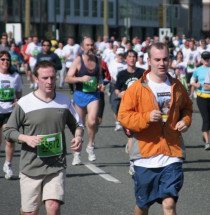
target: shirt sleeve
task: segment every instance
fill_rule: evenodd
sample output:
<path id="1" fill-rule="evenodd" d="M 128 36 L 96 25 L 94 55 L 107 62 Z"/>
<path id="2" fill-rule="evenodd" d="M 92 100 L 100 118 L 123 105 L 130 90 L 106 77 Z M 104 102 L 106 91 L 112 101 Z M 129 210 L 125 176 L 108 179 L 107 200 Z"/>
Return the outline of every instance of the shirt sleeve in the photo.
<path id="1" fill-rule="evenodd" d="M 21 107 L 20 107 L 17 103 L 11 115 L 10 116 L 6 126 L 7 127 L 3 129 L 3 133 L 7 141 L 8 140 L 10 142 L 18 142 L 18 138 L 20 134 L 19 129 L 23 123 L 22 123 L 24 119 L 25 115 L 25 114 Z"/>

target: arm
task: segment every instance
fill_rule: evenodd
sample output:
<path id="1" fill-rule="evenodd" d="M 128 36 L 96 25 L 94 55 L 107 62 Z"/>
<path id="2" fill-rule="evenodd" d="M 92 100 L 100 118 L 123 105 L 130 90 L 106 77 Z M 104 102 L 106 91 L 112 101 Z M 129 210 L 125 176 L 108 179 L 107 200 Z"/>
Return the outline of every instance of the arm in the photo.
<path id="1" fill-rule="evenodd" d="M 210 84 L 206 83 L 204 85 L 204 90 L 206 91 L 210 91 Z"/>
<path id="2" fill-rule="evenodd" d="M 67 83 L 75 83 L 89 81 L 91 80 L 91 77 L 86 75 L 82 77 L 75 77 L 76 72 L 80 70 L 81 66 L 81 61 L 80 57 L 77 57 L 73 62 L 66 76 L 65 81 Z"/>
<path id="3" fill-rule="evenodd" d="M 75 152 L 80 152 L 82 148 L 83 138 L 84 131 L 84 127 L 82 123 L 82 121 L 79 115 L 71 102 L 70 101 L 69 108 L 69 112 L 67 120 L 67 124 L 70 130 L 74 135 L 74 137 L 71 142 L 71 146 L 70 148 Z"/>
<path id="4" fill-rule="evenodd" d="M 139 97 L 141 94 L 141 92 L 138 93 L 137 90 L 140 86 L 141 88 L 139 81 L 137 81 L 127 89 L 124 94 L 122 98 L 118 114 L 118 119 L 122 125 L 131 130 L 135 132 L 139 132 L 144 129 L 148 128 L 150 124 L 150 114 L 153 110 L 149 108 L 148 109 L 147 111 L 141 111 L 140 109 L 141 104 L 139 104 L 140 100 Z M 150 97 L 147 96 L 149 95 L 145 95 L 144 101 L 145 103 L 149 103 L 151 102 Z"/>

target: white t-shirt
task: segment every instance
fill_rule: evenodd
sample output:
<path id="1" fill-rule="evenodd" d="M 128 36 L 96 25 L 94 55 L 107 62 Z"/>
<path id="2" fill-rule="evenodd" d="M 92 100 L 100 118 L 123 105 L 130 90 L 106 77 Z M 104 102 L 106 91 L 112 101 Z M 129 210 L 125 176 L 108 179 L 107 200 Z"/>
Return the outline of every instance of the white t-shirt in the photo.
<path id="1" fill-rule="evenodd" d="M 139 68 L 141 68 L 145 70 L 148 70 L 148 64 L 145 64 L 141 65 L 143 64 L 139 65 L 141 64 L 137 61 L 136 63 L 136 67 Z"/>
<path id="2" fill-rule="evenodd" d="M 28 45 L 25 53 L 29 55 L 34 54 L 36 55 L 34 56 L 30 56 L 30 58 L 29 63 L 31 67 L 34 67 L 36 65 L 37 59 L 37 55 L 42 52 L 42 47 L 37 44 L 36 44 L 33 42 L 29 43 Z"/>
<path id="3" fill-rule="evenodd" d="M 189 63 L 190 61 L 190 65 L 188 65 L 187 69 L 187 73 L 191 73 L 196 69 L 195 64 L 197 62 L 199 62 L 199 52 L 196 50 L 190 50 L 187 55 L 186 58 L 186 62 Z"/>
<path id="4" fill-rule="evenodd" d="M 72 46 L 68 44 L 64 46 L 63 50 L 65 55 L 70 55 L 66 60 L 66 67 L 69 68 L 70 68 L 71 65 L 75 59 L 79 54 L 80 50 L 80 46 L 77 44 L 75 44 Z"/>
<path id="5" fill-rule="evenodd" d="M 123 70 L 127 69 L 127 65 L 126 62 L 124 62 L 120 63 L 115 60 L 111 62 L 108 67 L 110 75 L 112 78 L 114 82 L 112 83 L 115 83 L 117 78 L 118 73 Z"/>
<path id="6" fill-rule="evenodd" d="M 0 73 L 0 91 L 3 91 L 4 95 L 6 93 L 14 92 L 14 99 L 16 98 L 15 96 L 15 92 L 21 92 L 22 90 L 22 83 L 20 75 L 16 72 L 12 73 L 14 74 L 4 74 Z M 12 105 L 13 103 L 13 101 L 2 101 L 4 100 L 1 94 L 0 99 L 0 113 L 11 113 L 13 109 Z"/>
<path id="7" fill-rule="evenodd" d="M 61 60 L 62 63 L 66 62 L 65 61 L 64 57 L 65 55 L 64 49 L 63 49 L 58 48 L 53 52 L 58 55 L 58 56 Z"/>
<path id="8" fill-rule="evenodd" d="M 164 83 L 158 83 L 154 82 L 149 78 L 149 74 L 148 73 L 146 77 L 147 79 L 148 85 L 157 99 L 160 110 L 163 114 L 164 117 L 161 119 L 164 121 L 166 121 L 167 115 L 170 107 L 171 97 L 171 84 L 168 78 L 168 76 Z M 182 162 L 184 161 L 180 158 L 176 157 L 170 157 L 163 154 L 159 154 L 161 155 L 158 155 L 146 158 L 142 158 L 135 161 L 134 160 L 134 165 L 149 168 L 156 168 L 163 167 L 176 162 Z"/>

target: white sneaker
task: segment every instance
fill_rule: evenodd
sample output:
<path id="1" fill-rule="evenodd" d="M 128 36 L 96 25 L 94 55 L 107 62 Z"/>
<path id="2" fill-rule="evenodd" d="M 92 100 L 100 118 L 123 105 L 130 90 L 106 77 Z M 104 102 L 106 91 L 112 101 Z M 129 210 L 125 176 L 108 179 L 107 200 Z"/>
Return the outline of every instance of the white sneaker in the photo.
<path id="1" fill-rule="evenodd" d="M 118 122 L 115 122 L 115 129 L 113 130 L 118 131 L 122 130 L 122 126 L 121 126 L 120 122 L 116 121 Z"/>
<path id="2" fill-rule="evenodd" d="M 76 165 L 80 165 L 81 164 L 80 153 L 79 152 L 75 152 L 73 155 L 72 165 L 75 166 Z"/>
<path id="3" fill-rule="evenodd" d="M 8 164 L 4 164 L 3 169 L 3 170 L 5 173 L 5 178 L 7 179 L 11 179 L 13 176 L 13 170 L 12 172 L 11 164 L 7 165 Z"/>
<path id="4" fill-rule="evenodd" d="M 94 151 L 94 147 L 87 146 L 86 151 L 88 153 L 88 157 L 89 161 L 95 161 L 96 159 L 96 157 Z"/>

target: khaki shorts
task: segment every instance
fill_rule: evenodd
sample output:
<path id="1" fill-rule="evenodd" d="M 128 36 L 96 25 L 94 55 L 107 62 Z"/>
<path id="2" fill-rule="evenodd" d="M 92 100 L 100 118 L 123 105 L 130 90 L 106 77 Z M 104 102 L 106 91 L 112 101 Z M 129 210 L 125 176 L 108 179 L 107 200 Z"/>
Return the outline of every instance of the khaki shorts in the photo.
<path id="1" fill-rule="evenodd" d="M 44 201 L 52 199 L 55 200 L 61 201 L 61 204 L 64 204 L 64 191 L 66 172 L 67 171 L 63 170 L 57 173 L 48 175 L 47 176 L 37 177 L 29 177 L 22 173 L 20 173 L 20 182 L 21 198 L 21 202 L 22 210 L 25 212 L 30 212 L 38 210 L 41 206 Z"/>

